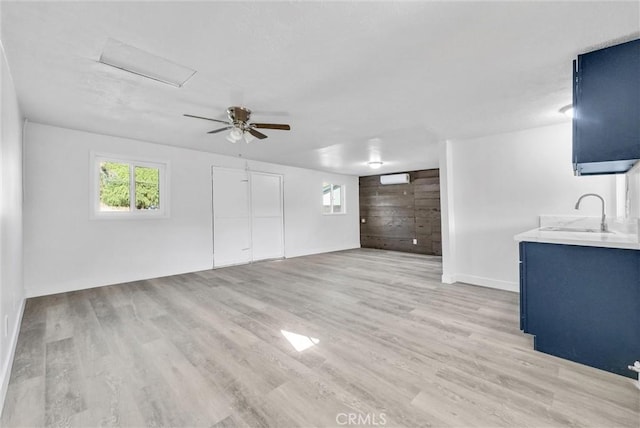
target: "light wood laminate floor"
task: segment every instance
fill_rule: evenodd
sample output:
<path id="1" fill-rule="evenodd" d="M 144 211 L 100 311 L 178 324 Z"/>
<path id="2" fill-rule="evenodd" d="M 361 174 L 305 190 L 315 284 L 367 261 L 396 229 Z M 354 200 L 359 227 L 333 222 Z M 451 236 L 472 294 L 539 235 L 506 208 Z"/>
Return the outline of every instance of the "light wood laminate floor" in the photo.
<path id="1" fill-rule="evenodd" d="M 140 426 L 273 427 L 352 426 L 518 427 L 575 426 L 585 427 L 640 426 L 640 394 L 632 380 L 533 351 L 531 338 L 518 331 L 518 294 L 461 284 L 441 285 L 441 263 L 438 257 L 360 249 L 194 273 L 31 299 L 27 301 L 1 426 Z M 308 349 L 298 352 L 285 336 L 299 338 Z"/>

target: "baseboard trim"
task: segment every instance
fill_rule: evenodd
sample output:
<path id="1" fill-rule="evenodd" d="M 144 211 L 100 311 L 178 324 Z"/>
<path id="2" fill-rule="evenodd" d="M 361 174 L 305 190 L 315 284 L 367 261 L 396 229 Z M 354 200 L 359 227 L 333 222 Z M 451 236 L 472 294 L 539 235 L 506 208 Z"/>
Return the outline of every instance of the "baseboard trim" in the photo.
<path id="1" fill-rule="evenodd" d="M 23 298 L 20 308 L 17 314 L 17 318 L 15 321 L 15 329 L 10 344 L 10 351 L 7 360 L 2 368 L 0 392 L 0 414 L 1 416 L 4 406 L 7 392 L 16 349 L 17 343 L 26 302 L 26 298 Z"/>
<path id="2" fill-rule="evenodd" d="M 442 275 L 442 282 L 448 284 L 459 282 L 491 288 L 514 292 L 519 292 L 519 285 L 517 282 L 507 281 L 465 274 L 459 274 L 447 275 Z"/>
<path id="3" fill-rule="evenodd" d="M 456 282 L 456 278 L 455 275 L 445 274 L 443 274 L 441 278 L 441 282 L 445 284 L 452 284 Z"/>
<path id="4" fill-rule="evenodd" d="M 361 248 L 359 244 L 358 245 L 346 246 L 342 246 L 330 248 L 307 249 L 290 254 L 286 254 L 285 258 L 292 258 L 301 257 L 318 254 L 328 253 L 356 249 Z"/>

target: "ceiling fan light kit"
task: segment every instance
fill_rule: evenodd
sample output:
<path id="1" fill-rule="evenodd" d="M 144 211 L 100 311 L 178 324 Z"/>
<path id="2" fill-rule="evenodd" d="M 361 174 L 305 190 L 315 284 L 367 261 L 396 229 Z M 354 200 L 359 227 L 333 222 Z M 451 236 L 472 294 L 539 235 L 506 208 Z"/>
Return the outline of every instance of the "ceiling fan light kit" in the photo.
<path id="1" fill-rule="evenodd" d="M 231 142 L 235 143 L 242 139 L 244 133 L 239 129 L 234 127 L 227 136 L 226 139 Z"/>
<path id="2" fill-rule="evenodd" d="M 245 142 L 249 143 L 255 139 L 266 139 L 268 136 L 256 130 L 256 128 L 264 129 L 285 130 L 291 130 L 290 125 L 286 124 L 254 123 L 248 123 L 251 115 L 251 110 L 244 107 L 234 106 L 227 108 L 228 121 L 226 121 L 187 114 L 183 116 L 218 122 L 228 126 L 207 132 L 211 134 L 217 133 L 228 130 L 231 130 L 226 139 L 231 142 L 234 143 L 244 138 Z"/>
<path id="3" fill-rule="evenodd" d="M 255 140 L 255 136 L 254 138 L 250 133 L 246 132 L 243 135 L 243 137 L 246 143 L 248 144 L 254 140 Z"/>

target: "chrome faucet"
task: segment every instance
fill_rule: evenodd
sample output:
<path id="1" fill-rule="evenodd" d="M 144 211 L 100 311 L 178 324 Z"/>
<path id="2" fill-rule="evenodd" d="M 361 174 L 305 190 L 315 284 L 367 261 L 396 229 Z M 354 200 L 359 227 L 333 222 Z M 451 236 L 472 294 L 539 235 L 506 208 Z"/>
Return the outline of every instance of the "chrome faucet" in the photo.
<path id="1" fill-rule="evenodd" d="M 575 209 L 578 210 L 582 199 L 588 196 L 592 196 L 596 197 L 600 199 L 602 203 L 602 213 L 600 231 L 603 232 L 607 232 L 606 220 L 605 211 L 605 202 L 603 198 L 599 195 L 594 193 L 586 193 L 588 194 L 583 194 L 578 200 L 575 205 Z"/>

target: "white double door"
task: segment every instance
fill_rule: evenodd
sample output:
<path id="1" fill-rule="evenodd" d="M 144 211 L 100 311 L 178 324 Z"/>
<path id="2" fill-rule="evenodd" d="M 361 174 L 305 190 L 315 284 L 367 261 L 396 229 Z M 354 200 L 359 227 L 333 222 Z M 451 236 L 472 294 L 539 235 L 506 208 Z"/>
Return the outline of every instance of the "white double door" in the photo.
<path id="1" fill-rule="evenodd" d="M 246 170 L 212 167 L 213 185 L 213 223 L 214 267 L 220 267 L 248 263 L 254 261 L 280 258 L 284 257 L 283 220 L 283 177 L 279 175 Z"/>

